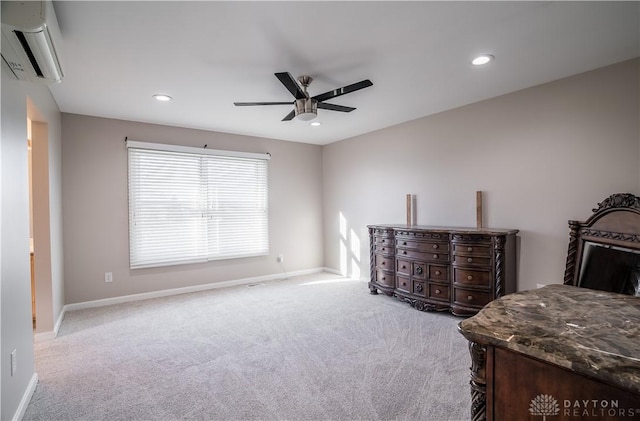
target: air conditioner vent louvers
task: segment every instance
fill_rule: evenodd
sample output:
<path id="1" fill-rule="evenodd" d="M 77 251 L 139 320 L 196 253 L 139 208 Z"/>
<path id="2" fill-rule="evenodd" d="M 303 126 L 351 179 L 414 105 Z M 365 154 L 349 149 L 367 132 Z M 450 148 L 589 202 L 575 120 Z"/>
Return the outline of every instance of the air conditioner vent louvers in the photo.
<path id="1" fill-rule="evenodd" d="M 38 77 L 43 77 L 43 74 L 25 37 L 23 31 L 13 31 L 24 49 L 26 54 L 34 69 Z"/>

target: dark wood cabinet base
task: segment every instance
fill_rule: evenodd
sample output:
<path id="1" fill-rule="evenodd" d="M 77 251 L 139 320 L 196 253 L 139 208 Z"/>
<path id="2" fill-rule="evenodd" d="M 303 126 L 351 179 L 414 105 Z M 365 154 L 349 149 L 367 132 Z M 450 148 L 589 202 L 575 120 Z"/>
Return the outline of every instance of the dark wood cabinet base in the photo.
<path id="1" fill-rule="evenodd" d="M 471 420 L 476 421 L 492 420 L 509 421 L 518 421 L 526 419 L 534 419 L 538 416 L 551 416 L 553 420 L 603 420 L 640 419 L 640 396 L 636 394 L 575 373 L 560 367 L 505 349 L 489 345 L 485 347 L 471 341 L 469 347 L 472 359 L 471 378 Z"/>
<path id="2" fill-rule="evenodd" d="M 448 311 L 457 316 L 470 316 L 475 314 L 488 303 L 496 298 L 516 290 L 516 230 L 502 230 L 416 226 L 369 225 L 370 247 L 370 276 L 369 289 L 373 295 L 379 291 L 389 296 L 394 296 L 421 311 Z"/>

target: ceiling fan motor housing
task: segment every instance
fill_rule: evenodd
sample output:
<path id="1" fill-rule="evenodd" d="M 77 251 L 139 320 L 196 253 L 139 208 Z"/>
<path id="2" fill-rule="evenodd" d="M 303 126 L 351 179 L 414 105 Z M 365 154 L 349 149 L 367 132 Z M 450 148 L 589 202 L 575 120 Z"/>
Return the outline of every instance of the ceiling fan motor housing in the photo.
<path id="1" fill-rule="evenodd" d="M 305 98 L 301 99 L 295 99 L 295 116 L 300 120 L 307 121 L 311 120 L 315 118 L 317 114 L 317 100 L 310 98 Z"/>

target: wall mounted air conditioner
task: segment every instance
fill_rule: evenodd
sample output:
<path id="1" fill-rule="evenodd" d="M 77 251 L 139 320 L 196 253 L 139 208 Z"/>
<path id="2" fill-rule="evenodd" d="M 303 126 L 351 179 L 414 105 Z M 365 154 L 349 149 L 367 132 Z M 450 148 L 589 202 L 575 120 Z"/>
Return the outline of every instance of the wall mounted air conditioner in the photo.
<path id="1" fill-rule="evenodd" d="M 51 0 L 40 0 L 38 1 L 1 1 L 1 31 L 2 35 L 1 56 L 17 79 L 35 82 L 49 83 L 62 81 L 63 73 L 60 61 L 59 41 L 60 37 L 59 28 Z"/>

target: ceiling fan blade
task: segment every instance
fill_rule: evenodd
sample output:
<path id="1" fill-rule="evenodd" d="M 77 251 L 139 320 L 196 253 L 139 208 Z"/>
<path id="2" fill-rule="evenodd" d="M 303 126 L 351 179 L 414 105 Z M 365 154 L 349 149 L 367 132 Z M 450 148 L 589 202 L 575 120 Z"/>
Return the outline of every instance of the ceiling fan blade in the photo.
<path id="1" fill-rule="evenodd" d="M 350 112 L 356 109 L 357 108 L 326 103 L 320 102 L 317 104 L 317 108 L 343 112 Z"/>
<path id="2" fill-rule="evenodd" d="M 295 109 L 294 109 L 281 120 L 284 121 L 288 121 L 292 120 L 295 116 Z"/>
<path id="3" fill-rule="evenodd" d="M 290 105 L 293 103 L 290 101 L 288 102 L 234 102 L 235 107 L 236 106 L 256 106 L 261 105 L 259 106 L 266 105 Z"/>
<path id="4" fill-rule="evenodd" d="M 313 97 L 315 99 L 320 102 L 356 91 L 374 85 L 370 80 L 367 79 L 362 81 L 340 88 L 317 95 Z"/>
<path id="5" fill-rule="evenodd" d="M 282 72 L 280 73 L 275 73 L 275 75 L 280 81 L 292 94 L 296 99 L 302 99 L 307 97 L 294 78 L 287 72 Z"/>

